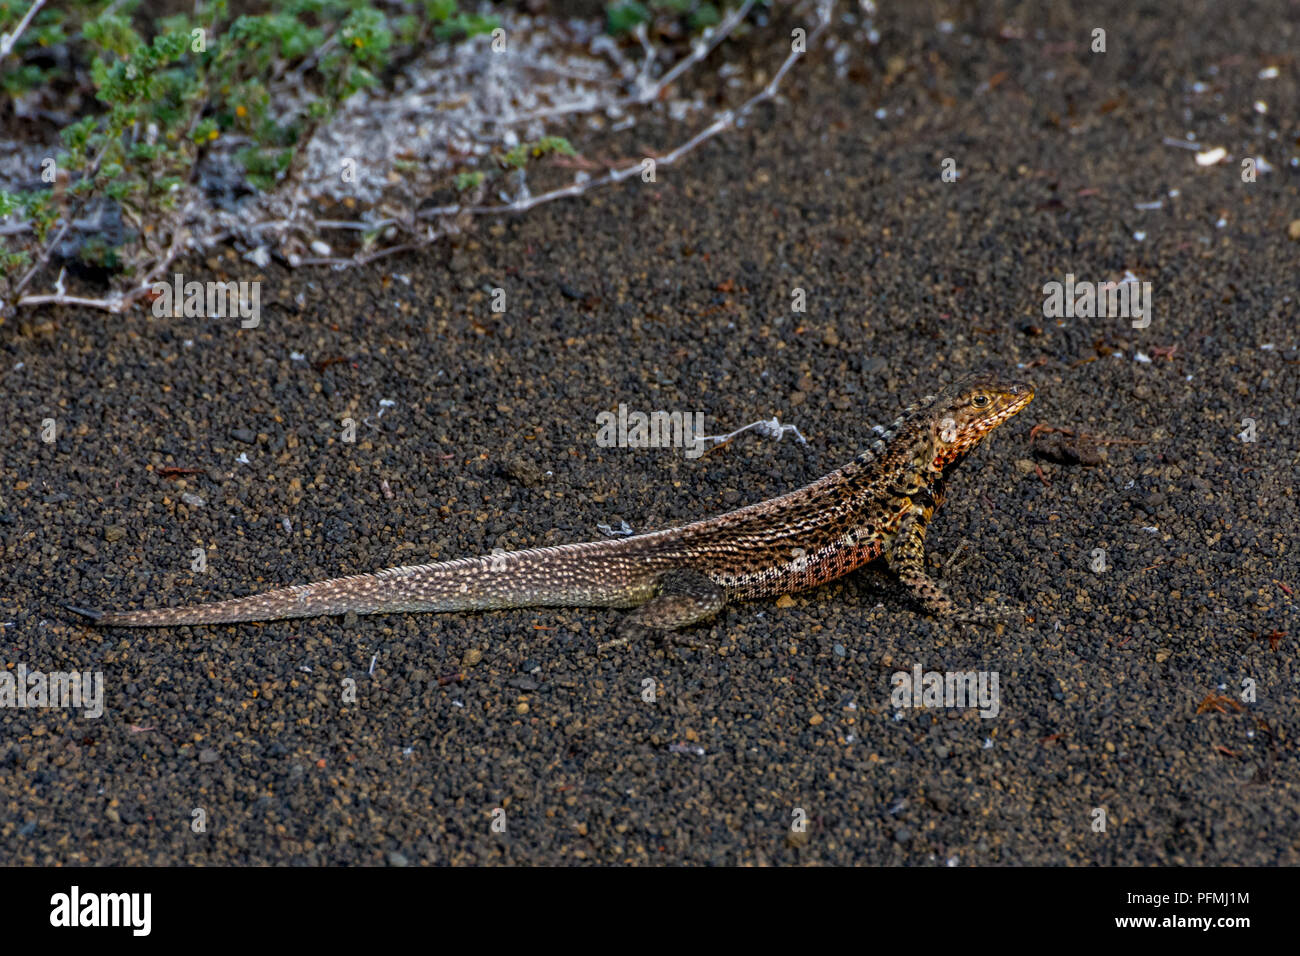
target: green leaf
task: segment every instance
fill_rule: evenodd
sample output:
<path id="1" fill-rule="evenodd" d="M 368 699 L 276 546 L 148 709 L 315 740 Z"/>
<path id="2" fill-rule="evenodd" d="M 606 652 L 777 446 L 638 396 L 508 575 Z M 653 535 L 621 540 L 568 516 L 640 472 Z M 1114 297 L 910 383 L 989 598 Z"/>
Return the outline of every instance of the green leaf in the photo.
<path id="1" fill-rule="evenodd" d="M 709 27 L 716 26 L 720 21 L 720 14 L 717 7 L 711 3 L 703 3 L 690 14 L 688 19 L 689 25 L 693 31 L 699 31 Z"/>
<path id="2" fill-rule="evenodd" d="M 426 16 L 433 21 L 441 23 L 451 19 L 457 12 L 457 0 L 425 0 L 424 5 Z"/>
<path id="3" fill-rule="evenodd" d="M 107 13 L 86 23 L 82 31 L 83 38 L 92 45 L 106 52 L 125 57 L 141 47 L 143 42 L 131 25 L 129 17 Z"/>
<path id="4" fill-rule="evenodd" d="M 648 22 L 651 18 L 651 13 L 644 5 L 634 0 L 621 0 L 610 4 L 606 7 L 607 33 L 616 36 L 631 31 L 639 24 Z"/>
<path id="5" fill-rule="evenodd" d="M 466 38 L 481 34 L 490 33 L 501 25 L 498 18 L 494 16 L 485 17 L 474 15 L 457 14 L 457 15 L 436 27 L 434 31 L 435 37 L 444 41 L 453 39 Z"/>

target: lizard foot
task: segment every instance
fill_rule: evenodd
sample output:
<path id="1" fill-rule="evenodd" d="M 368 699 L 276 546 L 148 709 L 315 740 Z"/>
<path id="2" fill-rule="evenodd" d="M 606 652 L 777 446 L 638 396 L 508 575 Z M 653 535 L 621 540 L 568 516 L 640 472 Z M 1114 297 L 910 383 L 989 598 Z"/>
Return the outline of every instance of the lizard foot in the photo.
<path id="1" fill-rule="evenodd" d="M 618 627 L 618 637 L 597 645 L 598 652 L 619 648 L 648 639 L 659 641 L 671 647 L 683 647 L 695 650 L 715 650 L 714 644 L 693 638 L 688 635 L 651 628 L 633 621 L 625 617 Z"/>

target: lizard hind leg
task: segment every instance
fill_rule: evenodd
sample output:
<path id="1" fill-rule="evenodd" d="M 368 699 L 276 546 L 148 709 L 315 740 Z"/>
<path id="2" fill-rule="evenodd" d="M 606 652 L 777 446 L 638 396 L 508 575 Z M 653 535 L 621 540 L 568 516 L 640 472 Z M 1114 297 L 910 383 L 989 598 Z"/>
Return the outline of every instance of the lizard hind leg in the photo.
<path id="1" fill-rule="evenodd" d="M 673 631 L 713 618 L 726 604 L 726 595 L 722 588 L 703 573 L 688 569 L 675 569 L 664 573 L 656 581 L 656 595 L 624 617 L 619 626 L 619 639 L 600 645 L 601 649 L 624 645 L 648 631 Z"/>
<path id="2" fill-rule="evenodd" d="M 663 573 L 657 582 L 657 594 L 626 617 L 625 622 L 630 626 L 662 630 L 676 630 L 714 617 L 724 607 L 726 600 L 724 590 L 703 573 L 687 569 L 678 569 Z"/>

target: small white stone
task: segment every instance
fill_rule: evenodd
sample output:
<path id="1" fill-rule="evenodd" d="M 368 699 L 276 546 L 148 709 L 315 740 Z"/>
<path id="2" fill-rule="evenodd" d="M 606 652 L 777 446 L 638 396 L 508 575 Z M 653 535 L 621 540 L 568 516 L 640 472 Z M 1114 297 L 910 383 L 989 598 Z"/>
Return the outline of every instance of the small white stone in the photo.
<path id="1" fill-rule="evenodd" d="M 1223 147 L 1216 147 L 1211 149 L 1202 151 L 1197 153 L 1195 159 L 1197 164 L 1204 167 L 1211 166 L 1220 163 L 1227 155 L 1227 150 Z"/>

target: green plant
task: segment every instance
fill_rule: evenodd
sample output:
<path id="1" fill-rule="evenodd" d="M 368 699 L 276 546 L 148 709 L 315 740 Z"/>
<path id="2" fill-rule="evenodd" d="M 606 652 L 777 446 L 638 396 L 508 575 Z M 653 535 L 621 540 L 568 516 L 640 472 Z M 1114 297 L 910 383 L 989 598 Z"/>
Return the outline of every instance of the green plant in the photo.
<path id="1" fill-rule="evenodd" d="M 700 0 L 649 0 L 645 3 L 634 0 L 616 0 L 606 4 L 606 28 L 608 33 L 617 36 L 631 31 L 641 24 L 648 24 L 661 17 L 666 21 L 670 20 L 684 23 L 690 32 L 697 32 L 720 23 L 721 17 L 717 4 Z"/>
<path id="2" fill-rule="evenodd" d="M 48 259 L 54 224 L 67 225 L 95 196 L 113 201 L 131 228 L 124 242 L 140 245 L 139 255 L 128 255 L 102 238 L 80 243 L 82 260 L 111 270 L 158 256 L 181 190 L 192 181 L 203 154 L 224 135 L 236 134 L 248 141 L 236 153 L 253 188 L 268 190 L 295 172 L 303 143 L 356 91 L 378 83 L 398 43 L 416 47 L 432 38 L 459 39 L 496 29 L 497 18 L 461 13 L 455 0 L 418 0 L 423 17 L 360 0 L 272 0 L 267 13 L 230 17 L 228 0 L 216 0 L 149 25 L 149 36 L 142 36 L 136 12 L 139 0 L 68 0 L 63 9 L 40 9 L 0 67 L 0 85 L 13 96 L 45 86 L 77 84 L 77 69 L 88 66 L 96 105 L 61 131 L 63 152 L 55 158 L 59 181 L 67 187 L 5 195 L 0 216 L 18 214 L 31 224 L 30 231 L 6 235 L 0 255 L 11 292 L 31 278 L 12 279 L 18 268 L 31 263 L 35 249 L 20 248 L 29 236 L 41 247 L 38 264 Z M 271 103 L 271 85 L 288 77 L 301 97 L 302 108 L 287 119 Z M 29 4 L 0 0 L 0 33 L 13 30 L 27 12 Z M 44 66 L 38 51 L 55 43 L 68 46 L 73 70 Z"/>
<path id="3" fill-rule="evenodd" d="M 57 253 L 106 270 L 120 270 L 130 276 L 125 302 L 142 292 L 140 278 L 157 272 L 174 255 L 185 233 L 182 215 L 199 195 L 198 171 L 215 144 L 226 138 L 249 186 L 263 192 L 300 178 L 306 141 L 356 91 L 379 84 L 432 40 L 457 41 L 498 29 L 497 17 L 462 11 L 457 0 L 266 0 L 263 12 L 232 16 L 228 0 L 206 0 L 190 11 L 150 21 L 140 14 L 140 0 L 59 0 L 58 9 L 29 6 L 34 0 L 0 0 L 0 32 L 16 39 L 0 48 L 0 84 L 10 95 L 83 104 L 80 112 L 59 133 L 62 150 L 41 168 L 41 187 L 0 193 L 0 266 L 0 306 L 9 309 Z M 607 5 L 607 29 L 617 35 L 647 23 L 670 41 L 720 22 L 719 5 L 698 0 L 618 0 Z M 576 155 L 567 139 L 547 137 L 495 154 L 496 163 L 456 173 L 453 184 L 460 194 L 475 190 L 550 154 Z M 87 229 L 74 223 L 107 216 L 112 228 Z M 363 247 L 377 242 L 378 230 L 361 231 Z"/>
<path id="4" fill-rule="evenodd" d="M 521 143 L 502 155 L 500 159 L 503 166 L 518 169 L 522 168 L 532 159 L 540 158 L 553 153 L 558 153 L 568 156 L 576 156 L 576 152 L 568 140 L 562 137 L 549 136 L 533 142 Z"/>

